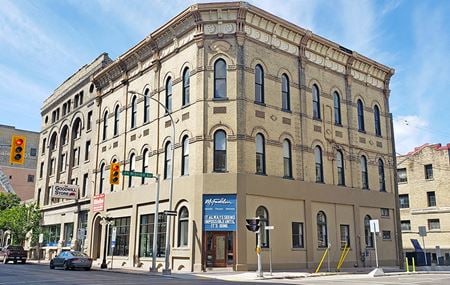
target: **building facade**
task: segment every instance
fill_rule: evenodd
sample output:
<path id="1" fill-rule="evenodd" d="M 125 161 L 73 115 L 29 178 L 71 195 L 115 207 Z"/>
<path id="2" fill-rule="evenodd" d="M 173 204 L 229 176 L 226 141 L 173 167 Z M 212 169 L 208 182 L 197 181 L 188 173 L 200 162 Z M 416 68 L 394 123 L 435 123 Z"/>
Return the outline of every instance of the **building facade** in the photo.
<path id="1" fill-rule="evenodd" d="M 33 199 L 35 190 L 35 179 L 39 141 L 39 133 L 31 131 L 16 129 L 14 126 L 0 125 L 0 191 L 14 193 L 18 195 L 22 201 Z M 11 139 L 13 135 L 22 135 L 26 137 L 25 159 L 23 164 L 10 164 L 10 153 Z"/>
<path id="2" fill-rule="evenodd" d="M 160 186 L 158 239 L 156 253 L 158 268 L 164 267 L 166 252 L 165 239 L 169 237 L 170 269 L 175 270 L 199 271 L 212 267 L 231 267 L 236 271 L 256 268 L 255 234 L 246 230 L 246 218 L 260 217 L 262 225 L 274 225 L 274 230 L 264 230 L 262 236 L 262 254 L 265 265 L 272 250 L 274 268 L 315 268 L 329 245 L 331 265 L 336 267 L 343 247 L 351 247 L 343 266 L 374 266 L 374 237 L 370 234 L 369 219 L 379 219 L 382 233 L 378 239 L 380 263 L 385 266 L 398 263 L 401 239 L 397 236 L 398 218 L 395 195 L 392 123 L 389 108 L 389 82 L 394 70 L 244 2 L 194 4 L 108 65 L 96 71 L 91 79 L 95 86 L 95 128 L 88 135 L 85 120 L 81 124 L 81 138 L 90 137 L 92 146 L 89 164 L 81 166 L 93 184 L 86 196 L 87 225 L 86 249 L 93 258 L 101 261 L 106 246 L 109 262 L 113 253 L 115 267 L 149 267 L 152 259 L 156 182 L 152 179 L 121 175 L 119 185 L 109 184 L 110 163 L 119 162 L 121 170 L 151 173 L 160 177 Z M 69 220 L 76 203 L 42 199 L 48 215 Z M 114 250 L 110 248 L 111 234 L 102 222 L 106 217 L 111 218 L 117 234 Z M 47 197 L 53 179 L 42 184 L 39 197 Z M 176 211 L 177 217 L 163 215 L 165 210 Z M 63 222 L 58 222 L 60 240 L 63 236 Z M 48 138 L 52 135 L 49 125 Z M 48 162 L 51 157 L 42 156 Z"/>
<path id="3" fill-rule="evenodd" d="M 432 144 L 426 144 L 416 148 L 408 154 L 397 157 L 397 164 L 400 214 L 404 251 L 408 253 L 416 251 L 410 239 L 418 240 L 420 245 L 427 253 L 429 261 L 436 264 L 450 264 L 450 192 L 448 188 L 450 180 L 448 173 L 450 170 L 450 145 Z M 425 226 L 427 233 L 423 240 L 419 233 L 419 226 Z"/>

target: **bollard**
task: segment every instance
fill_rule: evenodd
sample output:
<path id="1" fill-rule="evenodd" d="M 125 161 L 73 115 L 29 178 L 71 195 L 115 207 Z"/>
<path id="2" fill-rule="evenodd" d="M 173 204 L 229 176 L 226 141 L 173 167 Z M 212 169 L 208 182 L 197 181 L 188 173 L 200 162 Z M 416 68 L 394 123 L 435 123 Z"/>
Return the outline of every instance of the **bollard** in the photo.
<path id="1" fill-rule="evenodd" d="M 412 257 L 412 272 L 415 273 L 416 272 L 415 263 L 415 259 L 416 258 Z"/>
<path id="2" fill-rule="evenodd" d="M 409 273 L 409 268 L 408 259 L 409 258 L 405 257 L 405 264 L 406 272 Z"/>

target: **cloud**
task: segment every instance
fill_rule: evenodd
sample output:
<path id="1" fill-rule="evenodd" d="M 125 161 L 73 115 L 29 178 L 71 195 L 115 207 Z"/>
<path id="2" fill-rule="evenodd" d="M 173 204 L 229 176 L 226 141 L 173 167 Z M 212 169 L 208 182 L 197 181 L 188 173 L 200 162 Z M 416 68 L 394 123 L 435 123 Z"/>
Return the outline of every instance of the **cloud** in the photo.
<path id="1" fill-rule="evenodd" d="M 396 152 L 399 154 L 404 154 L 425 143 L 430 142 L 431 137 L 427 129 L 429 125 L 428 121 L 416 115 L 409 115 L 403 116 L 395 117 L 393 121 L 394 125 L 394 129 L 396 148 Z"/>

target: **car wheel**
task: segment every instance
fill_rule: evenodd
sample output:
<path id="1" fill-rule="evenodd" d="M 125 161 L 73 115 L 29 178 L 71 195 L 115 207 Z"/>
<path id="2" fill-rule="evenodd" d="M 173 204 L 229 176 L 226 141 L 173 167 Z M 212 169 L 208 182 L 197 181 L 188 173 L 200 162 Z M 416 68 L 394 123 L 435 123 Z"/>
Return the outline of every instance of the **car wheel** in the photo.
<path id="1" fill-rule="evenodd" d="M 64 270 L 69 270 L 70 269 L 68 263 L 66 262 L 64 262 L 63 266 Z"/>
<path id="2" fill-rule="evenodd" d="M 21 260 L 21 263 L 24 264 L 26 263 L 26 260 Z"/>
<path id="3" fill-rule="evenodd" d="M 15 263 L 13 264 L 17 264 L 17 260 L 12 261 Z"/>
<path id="4" fill-rule="evenodd" d="M 55 267 L 53 263 L 54 262 L 50 262 L 50 266 L 49 264 L 50 269 L 55 269 Z"/>

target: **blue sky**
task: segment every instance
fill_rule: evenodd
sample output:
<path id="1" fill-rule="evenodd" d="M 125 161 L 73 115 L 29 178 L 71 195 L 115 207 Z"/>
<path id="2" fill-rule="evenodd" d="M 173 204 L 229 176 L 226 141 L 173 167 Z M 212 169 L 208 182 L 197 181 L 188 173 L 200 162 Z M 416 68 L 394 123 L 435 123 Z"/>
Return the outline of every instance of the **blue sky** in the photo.
<path id="1" fill-rule="evenodd" d="M 450 1 L 440 0 L 334 0 L 248 1 L 257 6 L 368 57 L 394 68 L 397 72 L 392 79 L 390 103 L 395 122 L 397 152 L 402 154 L 426 142 L 447 144 L 450 140 L 450 127 L 447 123 L 450 117 Z M 40 108 L 44 99 L 50 95 L 56 87 L 83 65 L 90 62 L 102 52 L 106 52 L 114 59 L 194 2 L 210 2 L 212 1 L 148 0 L 0 0 L 0 124 L 14 125 L 18 128 L 40 131 Z"/>

